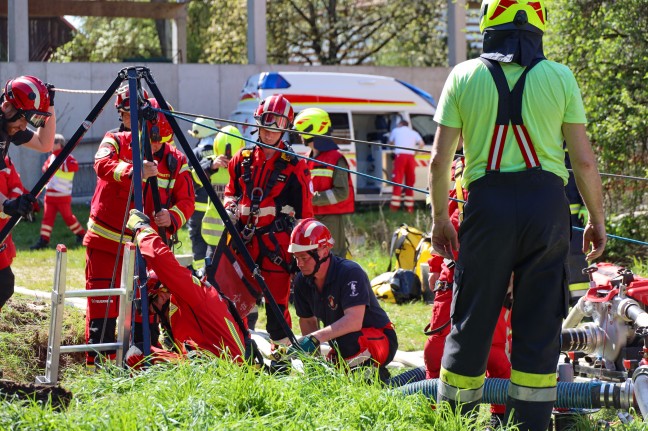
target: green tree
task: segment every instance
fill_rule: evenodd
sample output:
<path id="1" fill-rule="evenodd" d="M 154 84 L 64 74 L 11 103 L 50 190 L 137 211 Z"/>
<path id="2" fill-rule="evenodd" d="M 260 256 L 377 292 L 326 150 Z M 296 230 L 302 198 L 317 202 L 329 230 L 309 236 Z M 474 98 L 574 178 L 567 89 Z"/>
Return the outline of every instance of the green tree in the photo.
<path id="1" fill-rule="evenodd" d="M 335 64 L 357 65 L 362 64 L 377 64 L 383 52 L 390 43 L 401 41 L 391 47 L 391 55 L 385 53 L 384 58 L 389 59 L 396 56 L 397 60 L 389 60 L 409 65 L 436 64 L 437 60 L 429 60 L 437 54 L 436 48 L 442 45 L 438 39 L 439 18 L 437 5 L 443 1 L 437 0 L 429 2 L 404 1 L 400 2 L 341 0 L 268 0 L 268 59 L 274 63 L 294 63 L 330 65 Z M 404 40 L 407 46 L 402 51 Z M 431 46 L 430 55 L 426 52 Z"/>
<path id="2" fill-rule="evenodd" d="M 189 2 L 188 7 L 188 38 L 187 42 L 188 62 L 230 64 L 243 64 L 247 62 L 247 9 L 245 0 L 201 0 Z"/>
<path id="3" fill-rule="evenodd" d="M 648 177 L 648 59 L 648 0 L 625 0 L 621 3 L 602 0 L 553 0 L 548 14 L 550 22 L 546 45 L 548 58 L 567 64 L 571 67 L 580 85 L 588 118 L 588 133 L 599 159 L 599 167 L 602 172 L 641 177 Z M 648 237 L 645 219 L 634 215 L 640 206 L 647 204 L 648 182 L 604 176 L 606 199 L 612 234 L 618 228 L 623 230 L 615 233 L 646 241 Z M 623 222 L 616 223 L 614 216 L 629 213 L 631 217 L 622 217 Z"/>
<path id="4" fill-rule="evenodd" d="M 120 62 L 126 59 L 161 57 L 161 50 L 154 20 L 148 19 L 114 18 L 87 17 L 82 19 L 82 23 L 73 40 L 58 48 L 51 58 L 51 62 Z"/>
<path id="5" fill-rule="evenodd" d="M 440 67 L 447 66 L 447 45 L 446 26 L 444 22 L 447 2 L 446 0 L 428 0 L 424 1 L 404 1 L 398 6 L 408 12 L 401 17 L 401 22 L 396 23 L 399 29 L 395 36 L 375 56 L 375 63 L 384 66 L 427 67 Z"/>

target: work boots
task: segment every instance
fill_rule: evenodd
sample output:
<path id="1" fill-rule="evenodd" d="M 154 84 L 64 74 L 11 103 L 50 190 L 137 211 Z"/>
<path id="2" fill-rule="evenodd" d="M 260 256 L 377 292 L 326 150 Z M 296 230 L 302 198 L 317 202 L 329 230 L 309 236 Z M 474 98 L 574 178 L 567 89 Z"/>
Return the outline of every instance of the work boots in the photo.
<path id="1" fill-rule="evenodd" d="M 49 243 L 49 240 L 44 239 L 43 237 L 39 237 L 38 241 L 33 245 L 29 248 L 32 250 L 38 250 L 47 248 Z"/>

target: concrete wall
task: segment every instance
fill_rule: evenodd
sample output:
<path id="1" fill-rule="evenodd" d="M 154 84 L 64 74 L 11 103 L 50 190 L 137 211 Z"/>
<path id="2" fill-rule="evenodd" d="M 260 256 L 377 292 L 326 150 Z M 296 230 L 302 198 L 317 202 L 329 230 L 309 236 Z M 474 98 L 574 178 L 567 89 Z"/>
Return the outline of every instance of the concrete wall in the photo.
<path id="1" fill-rule="evenodd" d="M 136 65 L 149 67 L 152 75 L 165 98 L 176 110 L 226 119 L 236 106 L 241 88 L 249 75 L 265 71 L 315 71 L 361 73 L 391 76 L 411 83 L 430 93 L 438 100 L 450 68 L 420 68 L 325 66 L 317 67 L 274 65 L 240 65 L 168 64 L 153 63 Z M 55 63 L 18 62 L 14 63 L 0 63 L 0 81 L 20 75 L 34 75 L 62 89 L 105 91 L 122 69 L 136 64 L 74 63 L 61 64 Z M 71 137 L 100 98 L 102 94 L 74 93 L 58 92 L 56 96 L 57 130 L 67 138 Z M 118 119 L 112 100 L 85 135 L 83 140 L 73 153 L 80 162 L 91 162 L 97 145 L 107 130 L 117 127 Z M 33 151 L 13 147 L 10 153 L 16 164 L 26 186 L 30 189 L 39 178 L 44 156 Z M 180 126 L 185 130 L 191 128 L 191 123 L 179 120 Z"/>

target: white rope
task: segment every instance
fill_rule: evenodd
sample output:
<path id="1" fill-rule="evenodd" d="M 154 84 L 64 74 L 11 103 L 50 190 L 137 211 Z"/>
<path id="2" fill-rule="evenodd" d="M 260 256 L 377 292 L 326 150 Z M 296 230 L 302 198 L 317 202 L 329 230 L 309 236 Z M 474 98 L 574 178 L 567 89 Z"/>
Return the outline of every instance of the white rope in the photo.
<path id="1" fill-rule="evenodd" d="M 89 94 L 104 94 L 105 92 L 106 91 L 96 90 L 83 90 L 65 89 L 57 87 L 53 88 L 56 92 L 68 93 Z"/>

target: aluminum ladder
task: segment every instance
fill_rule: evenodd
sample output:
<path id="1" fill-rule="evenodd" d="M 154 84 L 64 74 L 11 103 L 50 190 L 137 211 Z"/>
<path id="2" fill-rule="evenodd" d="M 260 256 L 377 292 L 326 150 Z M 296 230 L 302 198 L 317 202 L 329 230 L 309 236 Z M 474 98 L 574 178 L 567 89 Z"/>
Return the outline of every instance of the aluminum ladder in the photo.
<path id="1" fill-rule="evenodd" d="M 120 287 L 109 289 L 77 290 L 66 291 L 67 249 L 65 245 L 59 244 L 56 249 L 56 261 L 53 286 L 51 298 L 51 316 L 48 341 L 45 375 L 36 377 L 35 384 L 55 385 L 58 380 L 60 354 L 78 352 L 116 350 L 116 364 L 122 366 L 124 353 L 128 348 L 130 338 L 131 318 L 131 312 L 133 297 L 133 286 L 136 249 L 135 244 L 129 242 L 124 247 Z M 65 298 L 85 298 L 98 296 L 120 296 L 119 313 L 117 320 L 117 340 L 113 343 L 87 344 L 60 346 Z"/>

